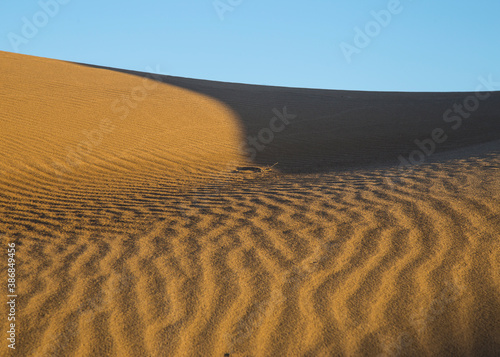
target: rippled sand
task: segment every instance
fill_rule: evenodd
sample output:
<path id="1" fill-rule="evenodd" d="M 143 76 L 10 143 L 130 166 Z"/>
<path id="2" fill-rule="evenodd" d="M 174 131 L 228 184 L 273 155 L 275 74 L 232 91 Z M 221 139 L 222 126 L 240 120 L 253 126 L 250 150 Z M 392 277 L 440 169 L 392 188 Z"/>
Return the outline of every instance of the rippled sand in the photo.
<path id="1" fill-rule="evenodd" d="M 500 154 L 499 93 L 493 93 L 458 131 L 442 121 L 445 110 L 466 97 L 466 93 L 419 94 L 324 91 L 238 85 L 135 73 L 0 52 L 0 151 L 0 229 L 5 250 L 9 241 L 17 243 L 18 331 L 15 356 L 265 356 L 500 356 Z M 397 156 L 407 157 L 415 148 L 414 139 L 424 140 L 439 126 L 450 137 L 422 164 L 400 172 Z M 289 114 L 290 122 L 251 158 L 239 148 L 267 128 L 277 128 L 276 112 Z M 8 355 L 5 338 L 0 355 Z M 7 319 L 2 318 L 2 330 L 7 332 Z"/>

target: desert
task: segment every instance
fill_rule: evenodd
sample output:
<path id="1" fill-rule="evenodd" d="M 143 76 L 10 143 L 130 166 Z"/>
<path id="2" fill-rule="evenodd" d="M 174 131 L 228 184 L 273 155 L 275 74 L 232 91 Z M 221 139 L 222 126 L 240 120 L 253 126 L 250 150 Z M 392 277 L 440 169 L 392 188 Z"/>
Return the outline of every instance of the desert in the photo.
<path id="1" fill-rule="evenodd" d="M 15 287 L 2 305 L 3 355 L 32 356 L 500 356 L 500 97 L 494 78 L 480 77 L 477 92 L 376 92 L 310 89 L 229 83 L 161 75 L 155 68 L 141 72 L 4 52 L 0 52 L 0 231 L 5 263 L 1 265 L 2 276 L 15 274 Z M 8 319 L 9 299 L 15 299 L 15 328 Z M 7 348 L 10 328 L 15 330 L 15 349 Z M 16 254 L 6 255 L 11 243 Z"/>

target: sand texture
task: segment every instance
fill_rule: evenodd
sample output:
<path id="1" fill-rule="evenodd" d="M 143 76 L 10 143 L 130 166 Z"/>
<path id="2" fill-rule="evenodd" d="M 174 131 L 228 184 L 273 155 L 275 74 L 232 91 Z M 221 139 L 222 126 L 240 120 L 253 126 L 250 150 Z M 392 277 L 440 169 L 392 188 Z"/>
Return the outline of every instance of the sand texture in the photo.
<path id="1" fill-rule="evenodd" d="M 475 93 L 395 93 L 316 90 L 232 84 L 140 73 L 0 52 L 0 242 L 3 255 L 0 272 L 7 285 L 7 243 L 16 242 L 16 276 L 18 300 L 16 308 L 16 351 L 7 348 L 7 304 L 1 303 L 2 356 L 383 356 L 500 356 L 500 92 L 491 92 L 464 120 L 442 118 L 446 111 Z M 401 170 L 400 159 L 415 159 L 416 140 L 428 140 L 437 128 L 441 138 L 419 164 Z"/>

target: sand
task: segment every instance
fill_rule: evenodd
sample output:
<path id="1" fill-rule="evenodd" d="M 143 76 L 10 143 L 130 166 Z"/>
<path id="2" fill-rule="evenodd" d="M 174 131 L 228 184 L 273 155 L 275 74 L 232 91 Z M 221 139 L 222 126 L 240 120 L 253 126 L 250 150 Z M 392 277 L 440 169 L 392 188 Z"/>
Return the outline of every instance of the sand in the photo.
<path id="1" fill-rule="evenodd" d="M 443 120 L 443 113 L 475 93 L 394 93 L 317 90 L 243 85 L 156 75 L 0 52 L 0 228 L 2 249 L 16 242 L 16 350 L 7 347 L 8 305 L 3 302 L 1 355 L 36 356 L 429 356 L 500 356 L 500 92 L 492 92 L 464 119 Z M 414 158 L 423 162 L 403 169 L 400 162 Z M 420 149 L 415 140 L 426 143 L 430 155 L 413 152 Z M 7 253 L 0 269 L 7 285 Z"/>

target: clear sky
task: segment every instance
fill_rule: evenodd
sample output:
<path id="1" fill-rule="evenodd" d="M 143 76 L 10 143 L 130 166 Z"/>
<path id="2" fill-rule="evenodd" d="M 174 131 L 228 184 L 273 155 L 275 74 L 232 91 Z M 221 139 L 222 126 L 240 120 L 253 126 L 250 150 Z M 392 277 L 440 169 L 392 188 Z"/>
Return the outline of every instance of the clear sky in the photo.
<path id="1" fill-rule="evenodd" d="M 491 75 L 500 81 L 500 0 L 377 0 L 365 1 L 343 0 L 160 0 L 123 1 L 111 0 L 4 0 L 0 6 L 0 50 L 52 58 L 144 71 L 147 67 L 160 68 L 160 73 L 178 76 L 234 82 L 312 88 L 393 91 L 473 91 L 478 83 L 478 77 Z"/>

